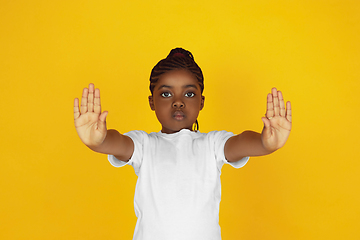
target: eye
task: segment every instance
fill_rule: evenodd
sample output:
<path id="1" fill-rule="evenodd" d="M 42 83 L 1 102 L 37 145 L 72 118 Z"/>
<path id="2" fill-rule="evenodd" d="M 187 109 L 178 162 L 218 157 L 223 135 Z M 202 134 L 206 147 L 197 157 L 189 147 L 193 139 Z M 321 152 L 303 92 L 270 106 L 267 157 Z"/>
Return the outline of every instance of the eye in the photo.
<path id="1" fill-rule="evenodd" d="M 195 96 L 195 93 L 192 92 L 188 92 L 184 95 L 187 97 L 191 98 Z"/>
<path id="2" fill-rule="evenodd" d="M 167 92 L 163 92 L 161 95 L 162 97 L 167 98 L 172 96 L 171 93 Z"/>

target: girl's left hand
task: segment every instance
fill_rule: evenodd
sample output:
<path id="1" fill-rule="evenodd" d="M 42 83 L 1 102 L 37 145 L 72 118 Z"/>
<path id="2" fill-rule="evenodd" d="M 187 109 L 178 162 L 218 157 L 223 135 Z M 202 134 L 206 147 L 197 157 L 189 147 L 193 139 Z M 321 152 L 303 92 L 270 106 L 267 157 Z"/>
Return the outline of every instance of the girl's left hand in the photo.
<path id="1" fill-rule="evenodd" d="M 263 117 L 262 119 L 264 126 L 261 136 L 262 144 L 268 151 L 272 152 L 284 146 L 290 134 L 292 126 L 292 122 L 291 103 L 288 101 L 285 109 L 285 105 L 282 93 L 273 87 L 271 95 L 270 92 L 267 97 L 267 106 L 266 117 Z"/>

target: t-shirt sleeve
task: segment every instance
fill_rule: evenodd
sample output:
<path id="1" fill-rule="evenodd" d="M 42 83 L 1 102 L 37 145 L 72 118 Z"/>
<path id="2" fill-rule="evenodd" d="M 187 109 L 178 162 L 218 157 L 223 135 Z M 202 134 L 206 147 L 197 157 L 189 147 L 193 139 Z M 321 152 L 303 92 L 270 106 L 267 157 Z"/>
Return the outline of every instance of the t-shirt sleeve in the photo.
<path id="1" fill-rule="evenodd" d="M 142 161 L 143 157 L 144 141 L 148 134 L 146 132 L 137 130 L 135 131 L 131 131 L 127 133 L 123 134 L 131 138 L 134 144 L 134 151 L 129 161 L 125 162 L 118 159 L 114 156 L 112 155 L 108 155 L 108 159 L 111 165 L 115 167 L 122 167 L 126 165 L 132 165 L 134 169 L 136 174 L 137 174 L 141 166 Z"/>
<path id="2" fill-rule="evenodd" d="M 218 164 L 219 168 L 221 168 L 223 164 L 228 164 L 235 168 L 240 168 L 244 166 L 248 161 L 250 157 L 245 157 L 235 162 L 230 162 L 226 159 L 224 151 L 225 144 L 230 137 L 234 136 L 235 135 L 231 132 L 223 131 L 216 131 L 218 132 L 214 132 L 214 138 L 215 154 L 216 160 Z"/>

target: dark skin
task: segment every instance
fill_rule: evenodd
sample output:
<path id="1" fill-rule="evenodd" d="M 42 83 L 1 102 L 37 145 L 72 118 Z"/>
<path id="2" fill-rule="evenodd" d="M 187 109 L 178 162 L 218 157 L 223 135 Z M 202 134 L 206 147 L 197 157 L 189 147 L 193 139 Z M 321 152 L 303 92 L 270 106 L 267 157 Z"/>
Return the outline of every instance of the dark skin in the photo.
<path id="1" fill-rule="evenodd" d="M 187 129 L 192 130 L 192 127 L 204 105 L 205 98 L 201 93 L 201 89 L 195 76 L 190 72 L 186 70 L 173 70 L 162 75 L 157 82 L 152 95 L 149 98 L 149 103 L 152 110 L 155 111 L 157 117 L 162 126 L 161 132 L 171 134 L 179 131 L 182 129 Z"/>
<path id="2" fill-rule="evenodd" d="M 200 87 L 195 76 L 191 72 L 182 69 L 170 71 L 162 75 L 155 86 L 153 95 L 149 96 L 149 102 L 151 109 L 155 111 L 157 117 L 162 126 L 162 132 L 169 134 L 175 133 L 183 129 L 188 129 L 192 131 L 192 127 L 204 105 L 204 97 L 201 93 Z M 226 159 L 230 162 L 234 162 L 239 160 L 246 156 L 259 156 L 271 153 L 284 146 L 289 136 L 292 125 L 292 121 L 291 106 L 290 102 L 285 103 L 281 92 L 274 87 L 271 92 L 267 97 L 267 105 L 266 116 L 262 118 L 264 127 L 261 133 L 250 131 L 246 131 L 233 137 L 229 138 L 225 145 L 224 151 Z M 74 121 L 77 133 L 84 144 L 94 151 L 102 153 L 114 155 L 117 159 L 124 161 L 128 161 L 132 156 L 134 149 L 134 144 L 130 138 L 121 134 L 116 130 L 106 128 L 106 121 L 107 111 L 102 112 L 100 102 L 100 93 L 99 89 L 94 89 L 94 85 L 90 83 L 89 88 L 84 88 L 80 110 L 79 107 L 79 100 L 75 98 L 74 105 Z"/>

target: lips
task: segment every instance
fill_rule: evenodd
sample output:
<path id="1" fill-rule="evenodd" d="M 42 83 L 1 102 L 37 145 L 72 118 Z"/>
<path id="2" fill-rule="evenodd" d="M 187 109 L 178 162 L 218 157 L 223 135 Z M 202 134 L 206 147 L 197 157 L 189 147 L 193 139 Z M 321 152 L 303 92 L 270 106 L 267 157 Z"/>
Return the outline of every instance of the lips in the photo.
<path id="1" fill-rule="evenodd" d="M 175 111 L 173 115 L 172 115 L 175 120 L 179 120 L 179 121 L 184 119 L 185 118 L 185 114 L 181 111 L 177 110 L 179 111 Z"/>

